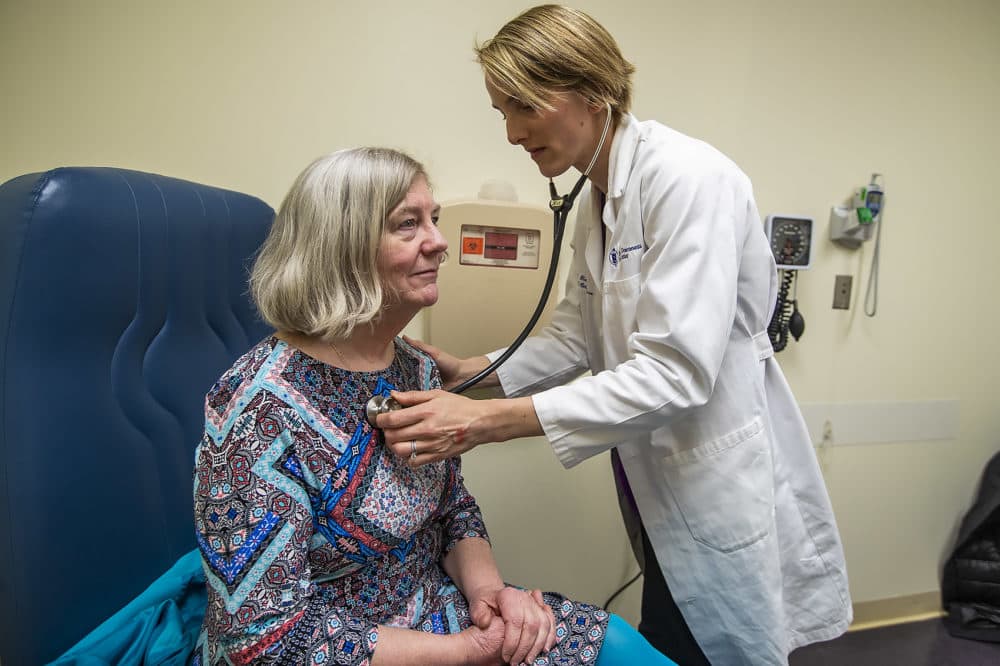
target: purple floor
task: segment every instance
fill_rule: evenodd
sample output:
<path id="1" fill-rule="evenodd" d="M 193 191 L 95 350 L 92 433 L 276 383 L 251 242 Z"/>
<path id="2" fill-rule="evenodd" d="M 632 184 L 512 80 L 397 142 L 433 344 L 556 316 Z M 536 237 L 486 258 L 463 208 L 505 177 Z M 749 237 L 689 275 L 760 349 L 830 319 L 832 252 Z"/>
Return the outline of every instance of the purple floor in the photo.
<path id="1" fill-rule="evenodd" d="M 790 666 L 987 666 L 1000 666 L 1000 643 L 989 643 L 956 638 L 949 635 L 940 619 L 917 622 L 850 632 L 836 639 L 803 647 L 792 653 L 789 662 Z"/>

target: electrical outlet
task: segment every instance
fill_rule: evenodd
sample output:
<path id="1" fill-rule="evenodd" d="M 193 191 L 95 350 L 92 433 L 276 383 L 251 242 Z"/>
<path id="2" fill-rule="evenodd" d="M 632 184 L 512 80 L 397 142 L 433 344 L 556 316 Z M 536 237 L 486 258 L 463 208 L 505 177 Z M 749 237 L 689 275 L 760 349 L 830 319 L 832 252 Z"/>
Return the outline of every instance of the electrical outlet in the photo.
<path id="1" fill-rule="evenodd" d="M 852 275 L 836 275 L 835 280 L 833 302 L 833 309 L 850 309 L 850 303 L 852 284 Z"/>

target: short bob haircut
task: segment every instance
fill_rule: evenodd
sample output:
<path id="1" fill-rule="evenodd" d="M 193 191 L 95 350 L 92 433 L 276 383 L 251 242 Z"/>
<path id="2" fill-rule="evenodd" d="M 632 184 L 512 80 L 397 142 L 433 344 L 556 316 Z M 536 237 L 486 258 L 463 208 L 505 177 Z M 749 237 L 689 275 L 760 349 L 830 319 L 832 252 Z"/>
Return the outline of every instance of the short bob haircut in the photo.
<path id="1" fill-rule="evenodd" d="M 599 106 L 610 105 L 616 120 L 620 122 L 631 106 L 633 65 L 625 60 L 615 40 L 605 28 L 584 12 L 559 5 L 543 5 L 529 9 L 510 21 L 491 39 L 475 47 L 476 60 L 481 66 L 488 81 L 505 94 L 535 109 L 553 110 L 552 100 L 561 93 L 574 91 L 582 95 L 588 103 Z"/>
<path id="2" fill-rule="evenodd" d="M 402 202 L 417 176 L 427 177 L 423 166 L 407 154 L 387 148 L 364 147 L 335 152 L 314 161 L 296 179 L 281 205 L 269 234 L 256 259 L 250 277 L 251 293 L 264 320 L 277 329 L 318 337 L 328 342 L 348 337 L 357 326 L 374 323 L 379 315 L 386 297 L 378 267 L 379 246 L 388 216 Z"/>

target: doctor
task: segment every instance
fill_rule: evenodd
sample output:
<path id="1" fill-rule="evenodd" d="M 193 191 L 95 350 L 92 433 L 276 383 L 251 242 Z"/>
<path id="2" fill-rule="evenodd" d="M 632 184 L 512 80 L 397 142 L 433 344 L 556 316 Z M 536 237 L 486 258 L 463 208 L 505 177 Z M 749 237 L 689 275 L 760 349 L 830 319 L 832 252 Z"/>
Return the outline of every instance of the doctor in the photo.
<path id="1" fill-rule="evenodd" d="M 773 354 L 766 330 L 777 292 L 776 268 L 764 235 L 748 177 L 728 158 L 707 144 L 652 121 L 640 122 L 630 114 L 632 68 L 609 33 L 587 14 L 551 4 L 522 13 L 476 50 L 491 102 L 505 121 L 508 142 L 527 151 L 543 176 L 554 178 L 572 167 L 583 173 L 598 153 L 579 201 L 571 270 L 565 296 L 545 331 L 529 340 L 486 383 L 500 384 L 508 399 L 477 401 L 442 391 L 395 393 L 404 409 L 378 416 L 392 450 L 419 465 L 462 453 L 480 444 L 544 434 L 565 468 L 610 450 L 624 518 L 644 573 L 640 631 L 660 650 L 680 664 L 784 664 L 793 648 L 841 635 L 852 617 L 843 553 L 832 510 L 803 419 Z M 449 387 L 485 368 L 490 357 L 460 359 L 427 345 Z M 593 374 L 567 385 L 585 369 Z"/>

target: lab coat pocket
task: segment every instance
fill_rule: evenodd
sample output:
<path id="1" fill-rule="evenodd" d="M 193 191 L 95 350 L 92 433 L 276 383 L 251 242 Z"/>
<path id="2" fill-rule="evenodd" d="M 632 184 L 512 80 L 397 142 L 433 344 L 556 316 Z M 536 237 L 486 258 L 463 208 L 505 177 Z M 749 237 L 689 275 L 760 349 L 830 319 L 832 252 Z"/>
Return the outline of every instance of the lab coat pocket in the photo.
<path id="1" fill-rule="evenodd" d="M 722 437 L 689 450 L 670 455 L 663 459 L 668 489 L 674 497 L 692 537 L 698 542 L 721 552 L 733 552 L 758 542 L 769 534 L 774 521 L 774 493 L 771 449 L 762 420 L 758 417 L 746 425 Z"/>
<path id="2" fill-rule="evenodd" d="M 606 321 L 604 328 L 612 343 L 620 352 L 624 352 L 627 347 L 628 337 L 637 330 L 637 310 L 641 289 L 641 275 L 637 273 L 628 277 L 606 282 L 604 286 L 604 316 Z"/>

